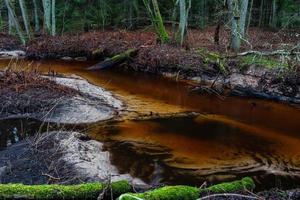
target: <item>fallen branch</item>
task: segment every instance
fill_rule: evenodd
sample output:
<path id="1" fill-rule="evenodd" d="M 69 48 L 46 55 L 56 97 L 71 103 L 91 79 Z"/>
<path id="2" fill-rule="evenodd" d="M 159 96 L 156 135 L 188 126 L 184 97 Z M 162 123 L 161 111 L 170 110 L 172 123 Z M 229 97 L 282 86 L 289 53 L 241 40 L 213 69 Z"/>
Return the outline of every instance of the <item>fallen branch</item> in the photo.
<path id="1" fill-rule="evenodd" d="M 243 56 L 255 54 L 255 55 L 264 56 L 268 56 L 283 55 L 297 55 L 299 54 L 300 56 L 300 52 L 296 52 L 283 50 L 279 50 L 271 52 L 264 52 L 256 51 L 250 50 L 252 51 L 248 51 L 237 54 L 237 56 Z"/>
<path id="2" fill-rule="evenodd" d="M 85 183 L 87 184 L 75 185 L 34 185 L 12 184 L 0 184 L 0 199 L 15 199 L 15 197 L 22 197 L 22 199 L 42 199 L 46 200 L 55 199 L 97 199 L 101 191 L 106 188 L 106 184 L 96 183 Z M 118 197 L 122 194 L 133 191 L 131 185 L 126 181 L 120 181 L 111 184 L 113 197 L 114 199 Z"/>
<path id="3" fill-rule="evenodd" d="M 107 59 L 102 62 L 96 64 L 88 68 L 88 70 L 99 70 L 112 67 L 114 66 L 122 63 L 129 59 L 135 55 L 137 51 L 137 49 L 130 49 L 124 52 Z"/>

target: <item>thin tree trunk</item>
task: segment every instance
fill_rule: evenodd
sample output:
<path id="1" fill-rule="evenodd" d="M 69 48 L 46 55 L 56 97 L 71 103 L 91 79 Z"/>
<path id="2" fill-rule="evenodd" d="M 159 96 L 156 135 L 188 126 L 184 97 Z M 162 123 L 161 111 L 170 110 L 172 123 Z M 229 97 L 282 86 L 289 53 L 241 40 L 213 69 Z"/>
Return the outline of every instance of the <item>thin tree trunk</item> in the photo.
<path id="1" fill-rule="evenodd" d="M 206 0 L 200 0 L 200 5 L 199 12 L 200 10 L 199 16 L 200 14 L 200 18 L 199 21 L 200 19 L 199 25 L 200 23 L 200 28 L 203 29 L 205 28 L 206 24 L 206 19 L 205 21 L 206 17 L 206 8 L 205 10 L 206 6 Z"/>
<path id="2" fill-rule="evenodd" d="M 179 39 L 180 45 L 182 45 L 185 39 L 187 34 L 188 20 L 189 11 L 191 7 L 191 0 L 189 0 L 188 5 L 187 7 L 186 2 L 186 0 L 179 0 L 180 13 L 179 30 Z"/>
<path id="3" fill-rule="evenodd" d="M 0 3 L 0 31 L 2 31 L 3 27 L 3 23 L 2 10 L 3 9 L 2 4 L 2 0 Z"/>
<path id="4" fill-rule="evenodd" d="M 239 7 L 239 2 L 236 0 L 228 0 L 227 3 L 228 3 L 228 7 L 230 15 L 231 27 L 231 48 L 236 52 L 238 52 L 240 48 L 240 35 L 238 26 L 239 22 L 239 10 L 238 5 Z"/>
<path id="5" fill-rule="evenodd" d="M 38 8 L 37 1 L 35 0 L 33 0 L 34 14 L 35 27 L 35 31 L 37 34 L 40 30 L 39 18 L 38 13 Z"/>
<path id="6" fill-rule="evenodd" d="M 16 29 L 18 35 L 22 43 L 25 44 L 26 42 L 25 38 L 18 21 L 17 21 L 15 13 L 13 10 L 9 0 L 4 0 L 6 6 L 10 17 L 11 23 L 13 24 Z"/>
<path id="7" fill-rule="evenodd" d="M 247 16 L 248 6 L 249 1 L 247 0 L 241 0 L 240 16 L 239 27 L 241 36 L 243 37 L 245 36 L 246 20 Z"/>
<path id="8" fill-rule="evenodd" d="M 156 21 L 159 34 L 162 41 L 163 42 L 167 42 L 169 41 L 169 37 L 167 32 L 163 23 L 163 21 L 160 11 L 159 6 L 157 0 L 152 0 L 153 7 L 155 18 Z"/>
<path id="9" fill-rule="evenodd" d="M 44 14 L 44 28 L 45 28 L 47 33 L 50 33 L 51 29 L 51 0 L 42 0 L 43 4 Z"/>
<path id="10" fill-rule="evenodd" d="M 271 21 L 270 25 L 271 27 L 276 28 L 277 22 L 277 14 L 276 16 L 277 10 L 277 2 L 276 0 L 272 0 L 272 13 L 270 23 Z"/>
<path id="11" fill-rule="evenodd" d="M 56 8 L 55 4 L 55 0 L 52 0 L 52 9 L 51 7 L 52 15 L 52 25 L 51 32 L 52 36 L 55 36 L 56 34 L 56 11 L 55 13 L 56 9 L 54 8 Z"/>
<path id="12" fill-rule="evenodd" d="M 176 34 L 176 27 L 177 11 L 177 0 L 173 0 L 173 5 L 174 5 L 172 13 L 172 18 L 171 16 L 172 22 L 172 40 L 175 40 Z"/>
<path id="13" fill-rule="evenodd" d="M 260 10 L 259 19 L 259 26 L 260 28 L 263 24 L 264 12 L 263 14 L 264 8 L 263 10 L 264 6 L 264 0 L 261 0 Z"/>
<path id="14" fill-rule="evenodd" d="M 26 7 L 24 0 L 19 0 L 19 3 L 21 10 L 23 21 L 26 33 L 28 38 L 30 39 L 31 37 L 30 24 L 28 19 L 28 15 Z"/>
<path id="15" fill-rule="evenodd" d="M 169 42 L 169 36 L 165 28 L 162 17 L 160 13 L 160 12 L 157 0 L 151 0 L 153 8 L 153 12 L 150 5 L 150 0 L 143 0 L 143 2 L 146 8 L 149 15 L 158 37 L 162 43 L 166 43 Z"/>
<path id="16" fill-rule="evenodd" d="M 253 4 L 254 0 L 249 0 L 251 1 L 250 6 L 249 12 L 248 15 L 247 30 L 248 31 L 251 24 L 252 14 Z"/>
<path id="17" fill-rule="evenodd" d="M 187 24 L 186 18 L 187 20 L 186 13 L 187 15 L 186 10 L 187 10 L 186 7 L 186 0 L 179 0 L 180 15 L 179 24 L 179 41 L 182 46 L 183 42 L 186 32 L 186 22 Z"/>
<path id="18" fill-rule="evenodd" d="M 65 34 L 64 33 L 65 22 L 66 12 L 68 1 L 69 0 L 65 0 L 64 3 L 64 10 L 63 14 L 62 23 L 61 35 Z"/>

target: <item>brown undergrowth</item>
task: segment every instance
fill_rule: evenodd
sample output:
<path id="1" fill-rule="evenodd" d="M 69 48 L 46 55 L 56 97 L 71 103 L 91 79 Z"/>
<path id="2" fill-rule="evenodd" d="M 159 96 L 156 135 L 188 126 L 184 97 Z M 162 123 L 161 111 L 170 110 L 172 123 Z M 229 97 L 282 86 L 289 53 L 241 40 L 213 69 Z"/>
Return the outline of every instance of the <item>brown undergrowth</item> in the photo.
<path id="1" fill-rule="evenodd" d="M 55 105 L 56 102 L 61 98 L 68 96 L 73 96 L 76 92 L 76 91 L 67 87 L 58 84 L 52 80 L 44 77 L 37 69 L 24 67 L 18 66 L 20 67 L 9 67 L 5 70 L 0 72 L 0 96 L 1 100 L 0 107 L 0 114 L 5 116 L 7 112 L 8 113 L 15 114 L 29 113 L 33 113 L 37 111 L 45 111 L 45 112 Z"/>

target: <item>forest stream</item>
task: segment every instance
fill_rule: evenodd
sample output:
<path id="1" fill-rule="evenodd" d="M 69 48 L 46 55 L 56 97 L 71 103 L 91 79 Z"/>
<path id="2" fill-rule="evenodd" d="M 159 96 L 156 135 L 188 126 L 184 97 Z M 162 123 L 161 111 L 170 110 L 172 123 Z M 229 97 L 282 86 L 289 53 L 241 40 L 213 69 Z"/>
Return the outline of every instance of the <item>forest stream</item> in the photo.
<path id="1" fill-rule="evenodd" d="M 157 76 L 112 70 L 90 71 L 85 70 L 93 63 L 84 62 L 36 61 L 28 64 L 37 65 L 42 72 L 53 72 L 66 75 L 74 74 L 82 77 L 94 84 L 105 88 L 124 101 L 129 111 L 126 117 L 119 121 L 106 124 L 96 123 L 81 127 L 66 126 L 65 129 L 84 129 L 91 138 L 103 142 L 105 150 L 109 151 L 112 164 L 122 173 L 128 173 L 134 177 L 140 178 L 145 182 L 152 185 L 171 184 L 201 185 L 205 180 L 211 183 L 233 180 L 246 176 L 254 177 L 259 190 L 275 187 L 288 188 L 300 187 L 300 109 L 291 105 L 256 99 L 233 97 L 220 98 L 215 96 L 201 95 L 191 92 L 189 84 L 184 82 L 178 82 Z M 41 123 L 35 120 L 21 119 L 0 121 L 0 151 L 30 134 L 40 127 Z M 162 118 L 147 120 L 130 120 L 131 115 L 145 115 L 177 113 L 182 112 L 195 112 L 200 114 L 196 116 Z M 7 60 L 0 60 L 0 68 L 4 68 L 10 62 Z"/>

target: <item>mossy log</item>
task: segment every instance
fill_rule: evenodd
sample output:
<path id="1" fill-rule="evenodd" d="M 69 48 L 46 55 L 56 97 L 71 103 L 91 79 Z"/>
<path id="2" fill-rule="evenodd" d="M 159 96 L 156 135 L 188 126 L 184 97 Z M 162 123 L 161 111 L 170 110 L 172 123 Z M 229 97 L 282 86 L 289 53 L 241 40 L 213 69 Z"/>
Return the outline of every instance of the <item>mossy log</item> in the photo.
<path id="1" fill-rule="evenodd" d="M 247 190 L 253 190 L 255 186 L 254 182 L 251 178 L 247 177 L 241 180 L 225 183 L 218 184 L 204 189 L 199 189 L 195 187 L 185 186 L 167 186 L 157 189 L 143 193 L 129 193 L 121 195 L 118 199 L 119 200 L 175 200 L 195 200 L 199 198 L 201 194 L 207 194 L 214 193 L 212 194 L 221 193 L 229 193 Z"/>
<path id="2" fill-rule="evenodd" d="M 134 56 L 137 52 L 137 49 L 130 49 L 126 51 L 112 57 L 107 59 L 102 62 L 96 64 L 88 68 L 88 70 L 100 70 L 102 69 L 109 68 L 122 63 Z"/>
<path id="3" fill-rule="evenodd" d="M 195 200 L 199 198 L 200 192 L 199 194 L 199 189 L 195 187 L 185 186 L 166 186 L 161 188 L 150 191 L 143 193 L 135 193 L 137 194 L 130 193 L 121 195 L 118 199 L 119 200 L 141 200 L 139 199 L 146 200 Z"/>
<path id="4" fill-rule="evenodd" d="M 0 199 L 4 199 L 8 200 L 13 199 L 27 199 L 42 200 L 77 199 L 97 199 L 99 195 L 106 186 L 105 184 L 97 183 L 86 183 L 88 184 L 74 185 L 68 185 L 70 186 L 62 185 L 34 185 L 12 184 L 0 184 Z M 126 181 L 121 181 L 117 182 L 111 183 L 112 193 L 115 200 L 118 197 L 122 194 L 127 193 L 132 191 L 131 185 Z M 111 199 L 110 194 L 108 199 Z"/>
<path id="5" fill-rule="evenodd" d="M 252 190 L 255 188 L 255 184 L 252 178 L 248 177 L 243 178 L 243 179 L 231 182 L 218 184 L 201 190 L 201 193 L 215 193 L 213 194 L 220 193 L 228 193 L 241 191 L 248 190 Z"/>

